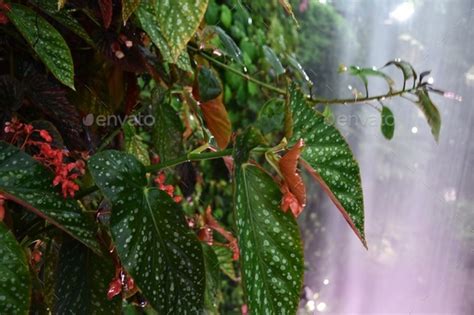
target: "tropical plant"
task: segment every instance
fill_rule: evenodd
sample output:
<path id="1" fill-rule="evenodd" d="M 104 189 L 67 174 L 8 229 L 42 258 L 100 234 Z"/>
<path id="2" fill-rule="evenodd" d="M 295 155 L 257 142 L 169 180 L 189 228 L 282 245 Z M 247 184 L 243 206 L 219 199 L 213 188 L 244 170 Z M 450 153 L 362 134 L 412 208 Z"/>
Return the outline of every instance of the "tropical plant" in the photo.
<path id="1" fill-rule="evenodd" d="M 381 111 L 381 131 L 388 140 L 394 135 L 394 118 L 384 99 L 409 96 L 424 113 L 436 139 L 440 130 L 440 114 L 430 98 L 430 92 L 443 93 L 425 81 L 426 71 L 418 75 L 409 63 L 397 59 L 386 64 L 400 69 L 403 75 L 402 88 L 380 69 L 352 67 L 341 69 L 362 80 L 366 90 L 347 99 L 328 99 L 311 95 L 312 84 L 291 51 L 297 27 L 288 1 L 248 2 L 193 0 L 38 0 L 10 1 L 0 0 L 0 125 L 0 314 L 52 313 L 59 314 L 131 314 L 143 308 L 147 313 L 171 314 L 226 313 L 239 310 L 253 314 L 295 314 L 298 305 L 304 270 L 304 258 L 296 217 L 305 209 L 306 195 L 301 171 L 307 171 L 324 189 L 366 248 L 363 196 L 358 164 L 344 138 L 328 120 L 328 111 L 319 112 L 314 105 L 359 104 L 369 103 Z M 387 81 L 388 92 L 382 95 L 369 94 L 368 76 Z M 272 25 L 273 35 L 268 37 L 263 25 Z"/>

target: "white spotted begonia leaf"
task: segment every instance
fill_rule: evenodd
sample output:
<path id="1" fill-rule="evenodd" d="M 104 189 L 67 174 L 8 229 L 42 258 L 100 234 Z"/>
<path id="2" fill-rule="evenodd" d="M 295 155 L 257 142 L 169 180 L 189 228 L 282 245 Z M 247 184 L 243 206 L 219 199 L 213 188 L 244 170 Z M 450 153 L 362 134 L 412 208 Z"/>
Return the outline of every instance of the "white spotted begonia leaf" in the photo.
<path id="1" fill-rule="evenodd" d="M 200 314 L 203 306 L 205 286 L 205 276 L 204 263 L 201 245 L 194 234 L 190 229 L 181 210 L 166 192 L 148 186 L 145 168 L 136 158 L 129 154 L 112 150 L 98 153 L 90 159 L 89 168 L 97 185 L 104 194 L 112 203 L 112 212 L 110 222 L 110 227 L 112 236 L 123 265 L 132 276 L 144 295 L 151 304 L 161 314 Z"/>
<path id="2" fill-rule="evenodd" d="M 96 227 L 93 221 L 87 215 L 83 213 L 77 201 L 70 199 L 64 199 L 62 195 L 58 192 L 58 188 L 52 186 L 53 179 L 54 175 L 29 155 L 12 145 L 0 141 L 0 193 L 10 199 L 43 218 L 50 223 L 63 230 L 95 251 L 99 253 L 100 247 L 96 239 Z"/>
<path id="3" fill-rule="evenodd" d="M 367 247 L 364 232 L 364 209 L 362 188 L 359 167 L 348 144 L 336 128 L 327 122 L 322 114 L 314 110 L 307 104 L 305 96 L 293 86 L 289 90 L 288 114 L 292 124 L 292 134 L 289 145 L 296 143 L 299 139 L 303 139 L 305 146 L 301 154 L 300 160 L 303 164 L 322 186 L 360 239 L 365 247 Z"/>
<path id="4" fill-rule="evenodd" d="M 149 36 L 153 42 L 159 49 L 165 59 L 169 62 L 180 64 L 184 61 L 178 63 L 181 54 L 185 53 L 186 45 L 197 30 L 206 10 L 208 4 L 208 0 L 145 0 L 140 3 L 137 13 L 141 26 Z"/>
<path id="5" fill-rule="evenodd" d="M 116 297 L 111 300 L 107 300 L 107 293 L 110 281 L 115 277 L 115 268 L 110 257 L 106 255 L 98 256 L 80 243 L 73 240 L 63 243 L 59 253 L 59 263 L 56 276 L 57 280 L 55 290 L 56 303 L 54 306 L 54 314 L 71 314 L 108 315 L 121 314 L 121 308 L 122 302 L 120 297 Z"/>
<path id="6" fill-rule="evenodd" d="M 2 222 L 0 222 L 0 314 L 28 314 L 31 297 L 31 280 L 29 270 L 25 253 L 12 234 Z"/>
<path id="7" fill-rule="evenodd" d="M 7 14 L 9 19 L 16 27 L 33 49 L 42 61 L 56 78 L 65 85 L 74 89 L 74 71 L 73 62 L 70 50 L 61 34 L 43 18 L 38 14 L 29 8 L 20 4 L 12 3 L 11 9 Z"/>
<path id="8" fill-rule="evenodd" d="M 138 7 L 140 3 L 140 0 L 122 0 L 122 17 L 124 24 L 126 23 L 129 18 Z"/>
<path id="9" fill-rule="evenodd" d="M 238 240 L 241 256 L 240 260 L 245 291 L 250 314 L 295 314 L 298 306 L 304 271 L 304 264 L 301 239 L 297 224 L 290 212 L 285 213 L 280 209 L 281 193 L 278 187 L 272 178 L 258 167 L 245 163 L 237 168 L 236 177 L 235 213 L 238 233 Z"/>

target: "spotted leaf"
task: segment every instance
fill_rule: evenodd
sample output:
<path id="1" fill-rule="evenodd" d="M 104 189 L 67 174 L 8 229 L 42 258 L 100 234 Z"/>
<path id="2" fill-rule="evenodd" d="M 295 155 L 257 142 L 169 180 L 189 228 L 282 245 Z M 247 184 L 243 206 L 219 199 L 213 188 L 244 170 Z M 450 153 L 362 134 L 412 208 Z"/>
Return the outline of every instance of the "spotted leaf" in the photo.
<path id="1" fill-rule="evenodd" d="M 155 2 L 158 24 L 169 47 L 172 60 L 176 61 L 179 56 L 186 47 L 186 45 L 196 31 L 204 16 L 208 4 L 208 0 L 183 0 L 179 1 L 161 0 L 157 0 Z"/>
<path id="2" fill-rule="evenodd" d="M 116 298 L 110 301 L 107 298 L 107 291 L 109 283 L 115 276 L 115 268 L 109 256 L 98 256 L 80 243 L 72 240 L 64 243 L 61 247 L 59 254 L 59 263 L 57 273 L 57 279 L 55 291 L 56 301 L 54 308 L 54 314 L 90 314 L 98 315 L 121 314 L 121 298 Z"/>
<path id="3" fill-rule="evenodd" d="M 87 32 L 77 20 L 73 16 L 69 11 L 65 10 L 58 10 L 58 5 L 64 5 L 64 0 L 62 4 L 54 0 L 46 0 L 42 1 L 37 1 L 32 4 L 37 5 L 37 6 L 52 18 L 62 25 L 67 28 L 81 38 L 90 45 L 95 46 L 91 38 Z"/>
<path id="4" fill-rule="evenodd" d="M 141 2 L 136 12 L 140 25 L 150 38 L 153 43 L 159 50 L 165 61 L 169 63 L 174 63 L 181 69 L 188 72 L 192 71 L 189 55 L 184 49 L 177 58 L 173 58 L 172 51 L 166 40 L 159 25 L 156 1 L 141 1 Z"/>
<path id="5" fill-rule="evenodd" d="M 344 216 L 347 221 L 366 247 L 364 232 L 364 210 L 362 188 L 359 167 L 348 145 L 337 129 L 326 121 L 324 116 L 308 106 L 304 95 L 292 85 L 289 92 L 288 114 L 292 121 L 292 136 L 289 143 L 296 143 L 299 139 L 304 139 L 305 147 L 301 155 L 301 160 L 303 164 L 320 184 Z"/>
<path id="6" fill-rule="evenodd" d="M 122 17 L 124 24 L 126 23 L 129 18 L 138 7 L 140 3 L 140 0 L 122 0 Z"/>
<path id="7" fill-rule="evenodd" d="M 74 71 L 73 62 L 70 50 L 60 33 L 43 18 L 31 9 L 20 4 L 12 3 L 12 9 L 7 13 L 9 18 L 46 66 L 57 79 L 65 85 L 74 89 Z"/>
<path id="8" fill-rule="evenodd" d="M 164 314 L 198 314 L 202 309 L 205 284 L 205 275 L 203 257 L 201 245 L 189 228 L 182 212 L 175 202 L 170 198 L 166 192 L 153 188 L 147 187 L 147 180 L 144 166 L 133 156 L 122 152 L 114 151 L 105 151 L 95 155 L 90 159 L 89 166 L 92 175 L 97 185 L 112 203 L 112 214 L 110 220 L 110 227 L 112 236 L 123 265 L 135 280 L 138 286 L 154 308 Z"/>
<path id="9" fill-rule="evenodd" d="M 165 102 L 157 104 L 155 114 L 156 122 L 153 126 L 153 134 L 152 138 L 156 149 L 162 162 L 176 158 L 183 154 L 183 127 L 177 112 L 173 108 L 169 102 Z"/>
<path id="10" fill-rule="evenodd" d="M 17 148 L 4 142 L 0 142 L 0 193 L 38 215 L 59 228 L 63 230 L 95 251 L 99 252 L 99 247 L 95 235 L 96 228 L 93 222 L 82 211 L 77 201 L 70 199 L 64 199 L 58 191 L 58 189 L 52 186 L 54 176 L 30 156 Z"/>
<path id="11" fill-rule="evenodd" d="M 280 210 L 280 201 L 282 196 L 278 187 L 271 177 L 256 166 L 244 163 L 237 171 L 236 176 L 235 211 L 239 247 L 241 252 L 241 266 L 245 291 L 250 314 L 296 314 L 303 278 L 304 266 L 301 240 L 297 224 L 293 216 Z"/>
<path id="12" fill-rule="evenodd" d="M 1 221 L 0 224 L 0 314 L 28 314 L 31 297 L 31 280 L 28 266 L 25 254 L 13 235 Z"/>

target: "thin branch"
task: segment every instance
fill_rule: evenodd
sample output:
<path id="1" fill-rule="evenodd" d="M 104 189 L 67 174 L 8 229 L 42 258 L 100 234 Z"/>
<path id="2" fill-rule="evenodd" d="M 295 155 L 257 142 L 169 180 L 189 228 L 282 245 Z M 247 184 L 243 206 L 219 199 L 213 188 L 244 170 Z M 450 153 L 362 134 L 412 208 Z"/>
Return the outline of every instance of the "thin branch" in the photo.
<path id="1" fill-rule="evenodd" d="M 335 105 L 339 104 L 343 105 L 363 103 L 372 101 L 376 100 L 378 101 L 382 101 L 385 99 L 401 96 L 404 94 L 413 92 L 417 90 L 416 86 L 415 88 L 409 89 L 404 89 L 397 91 L 384 94 L 366 97 L 358 98 L 350 98 L 344 99 L 336 98 L 332 99 L 312 97 L 309 95 L 307 96 L 307 100 L 312 103 L 316 104 L 331 105 Z M 222 68 L 230 71 L 249 81 L 282 95 L 286 95 L 286 91 L 256 79 L 247 74 L 240 71 L 220 61 L 203 51 L 198 49 L 195 47 L 188 45 L 188 48 L 206 59 L 216 65 Z"/>

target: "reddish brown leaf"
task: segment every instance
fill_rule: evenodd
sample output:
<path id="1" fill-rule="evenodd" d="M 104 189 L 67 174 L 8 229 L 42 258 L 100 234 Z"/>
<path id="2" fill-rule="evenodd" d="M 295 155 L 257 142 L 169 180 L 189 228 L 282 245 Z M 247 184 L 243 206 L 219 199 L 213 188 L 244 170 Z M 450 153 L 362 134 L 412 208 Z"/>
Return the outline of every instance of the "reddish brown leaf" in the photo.
<path id="1" fill-rule="evenodd" d="M 295 217 L 302 211 L 306 203 L 306 193 L 304 183 L 301 176 L 298 172 L 297 167 L 298 162 L 304 143 L 303 139 L 301 139 L 279 160 L 279 167 L 284 179 L 284 183 L 289 191 L 282 190 L 284 194 L 283 199 L 282 207 L 287 208 L 282 210 L 286 211 L 290 207 Z M 295 198 L 299 205 L 299 209 L 295 207 L 293 198 Z"/>
<path id="2" fill-rule="evenodd" d="M 107 30 L 109 28 L 112 21 L 113 11 L 113 0 L 99 0 L 99 5 L 101 13 L 104 26 Z"/>
<path id="3" fill-rule="evenodd" d="M 202 112 L 207 126 L 210 131 L 215 138 L 218 145 L 221 149 L 226 148 L 230 140 L 231 134 L 231 123 L 227 112 L 225 107 L 223 103 L 223 99 L 222 94 L 216 98 L 201 104 L 200 107 Z"/>

